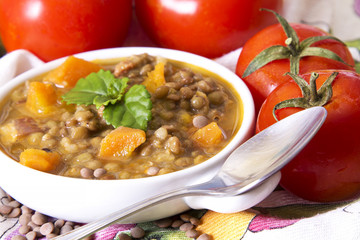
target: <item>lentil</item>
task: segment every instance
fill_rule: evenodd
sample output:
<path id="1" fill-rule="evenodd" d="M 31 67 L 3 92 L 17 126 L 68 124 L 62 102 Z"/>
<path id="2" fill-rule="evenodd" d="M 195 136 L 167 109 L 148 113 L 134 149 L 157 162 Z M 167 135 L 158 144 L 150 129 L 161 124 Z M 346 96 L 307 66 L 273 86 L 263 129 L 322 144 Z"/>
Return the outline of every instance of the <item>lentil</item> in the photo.
<path id="1" fill-rule="evenodd" d="M 19 217 L 21 213 L 21 209 L 19 208 L 13 208 L 11 212 L 7 215 L 9 218 L 15 218 Z"/>
<path id="2" fill-rule="evenodd" d="M 211 92 L 208 96 L 208 98 L 211 104 L 213 104 L 217 105 L 221 104 L 225 101 L 224 96 L 222 91 L 213 91 L 215 92 Z"/>
<path id="3" fill-rule="evenodd" d="M 65 221 L 61 219 L 55 219 L 49 222 L 50 218 L 44 215 L 39 212 L 35 212 L 29 208 L 19 203 L 20 205 L 13 203 L 13 199 L 9 196 L 7 198 L 3 198 L 2 201 L 12 205 L 23 211 L 19 219 L 20 228 L 19 229 L 19 235 L 14 236 L 11 238 L 17 240 L 28 239 L 32 239 L 34 240 L 46 237 L 46 239 L 51 239 L 57 236 L 68 232 L 81 226 L 71 221 Z M 184 231 L 187 237 L 199 240 L 209 240 L 211 239 L 209 235 L 205 233 L 201 234 L 194 227 L 200 224 L 200 220 L 187 213 L 184 213 L 179 215 L 154 221 L 154 224 L 161 228 L 166 228 L 170 227 L 175 228 L 179 228 L 179 230 Z M 143 238 L 145 235 L 145 231 L 141 227 L 137 226 L 130 230 L 131 237 L 130 235 L 122 233 L 118 234 L 119 240 L 127 240 Z M 90 240 L 93 239 L 93 235 L 84 239 Z M 35 222 L 31 221 L 32 218 Z M 6 204 L 1 206 L 7 206 Z M 9 208 L 16 209 L 11 207 Z"/>
<path id="4" fill-rule="evenodd" d="M 190 222 L 191 215 L 185 213 L 180 215 L 180 219 L 184 221 L 185 222 Z"/>
<path id="5" fill-rule="evenodd" d="M 212 87 L 204 80 L 200 80 L 202 81 L 199 81 L 197 85 L 199 90 L 203 91 L 203 92 L 207 93 L 212 91 Z"/>
<path id="6" fill-rule="evenodd" d="M 176 154 L 179 154 L 181 149 L 181 144 L 179 139 L 175 136 L 171 137 L 170 137 L 165 144 L 165 149 L 168 149 L 172 152 Z"/>
<path id="7" fill-rule="evenodd" d="M 17 236 L 14 236 L 10 239 L 13 240 L 27 240 L 27 238 L 23 236 L 19 235 L 15 235 Z"/>
<path id="8" fill-rule="evenodd" d="M 37 233 L 35 231 L 31 231 L 26 234 L 26 239 L 29 240 L 35 240 L 37 237 Z"/>
<path id="9" fill-rule="evenodd" d="M 54 225 L 56 228 L 60 228 L 64 226 L 65 222 L 65 221 L 61 219 L 57 219 L 54 224 Z"/>
<path id="10" fill-rule="evenodd" d="M 93 172 L 95 178 L 100 178 L 106 174 L 106 170 L 103 168 L 98 168 L 94 170 L 94 174 Z"/>
<path id="11" fill-rule="evenodd" d="M 189 99 L 192 98 L 192 97 L 194 94 L 193 90 L 189 87 L 182 87 L 180 90 L 181 97 L 185 99 Z"/>
<path id="12" fill-rule="evenodd" d="M 205 105 L 205 101 L 203 97 L 196 95 L 197 96 L 193 96 L 191 100 L 191 106 L 196 109 L 200 109 Z"/>
<path id="13" fill-rule="evenodd" d="M 60 234 L 64 234 L 73 230 L 73 227 L 69 224 L 65 224 L 62 228 L 61 226 L 60 233 Z"/>
<path id="14" fill-rule="evenodd" d="M 208 124 L 208 120 L 205 116 L 199 115 L 197 117 L 196 115 L 193 119 L 193 126 L 197 128 L 201 128 L 207 125 Z"/>
<path id="15" fill-rule="evenodd" d="M 210 240 L 211 238 L 208 234 L 204 233 L 200 235 L 196 240 Z"/>
<path id="16" fill-rule="evenodd" d="M 24 235 L 28 233 L 29 231 L 30 233 L 30 227 L 26 225 L 22 225 L 19 229 L 20 230 L 18 230 L 20 234 Z"/>
<path id="17" fill-rule="evenodd" d="M 158 173 L 160 169 L 158 167 L 152 166 L 153 167 L 149 167 L 146 171 L 147 174 L 151 176 L 156 175 L 158 174 L 156 173 Z"/>
<path id="18" fill-rule="evenodd" d="M 166 228 L 171 226 L 173 222 L 170 218 L 163 218 L 165 219 L 161 219 L 154 222 L 158 227 L 162 228 Z"/>
<path id="19" fill-rule="evenodd" d="M 199 232 L 194 229 L 189 229 L 191 230 L 186 231 L 186 233 L 185 233 L 188 238 L 197 238 L 200 234 Z"/>
<path id="20" fill-rule="evenodd" d="M 24 205 L 21 206 L 22 214 L 30 213 L 30 215 L 33 211 L 33 210 Z"/>
<path id="21" fill-rule="evenodd" d="M 52 233 L 47 235 L 46 234 L 46 239 L 50 239 L 54 238 L 58 236 L 57 234 Z"/>
<path id="22" fill-rule="evenodd" d="M 94 171 L 90 169 L 85 167 L 86 168 L 82 168 L 80 171 L 81 176 L 84 178 L 91 178 L 93 177 L 93 173 Z"/>
<path id="23" fill-rule="evenodd" d="M 157 98 L 161 99 L 162 98 L 166 97 L 168 93 L 170 88 L 168 87 L 170 86 L 163 85 L 165 86 L 161 86 L 156 89 L 154 93 L 154 97 Z"/>
<path id="24" fill-rule="evenodd" d="M 31 220 L 33 223 L 39 226 L 40 226 L 45 223 L 46 223 L 48 219 L 46 218 L 48 217 L 38 212 L 35 212 L 33 216 L 32 214 Z"/>
<path id="25" fill-rule="evenodd" d="M 19 201 L 13 200 L 11 201 L 6 205 L 14 208 L 18 208 L 21 207 L 21 203 L 17 202 Z"/>
<path id="26" fill-rule="evenodd" d="M 119 238 L 119 240 L 132 240 L 132 238 L 128 235 L 124 233 L 120 233 L 118 236 Z"/>
<path id="27" fill-rule="evenodd" d="M 157 138 L 161 140 L 165 140 L 168 135 L 167 129 L 163 127 L 162 127 L 158 129 L 154 132 L 154 134 Z"/>
<path id="28" fill-rule="evenodd" d="M 200 220 L 198 218 L 192 217 L 189 219 L 190 223 L 191 223 L 196 226 L 198 226 L 200 224 Z"/>
<path id="29" fill-rule="evenodd" d="M 178 228 L 182 231 L 186 231 L 185 232 L 194 228 L 194 225 L 188 222 L 186 222 L 183 224 Z"/>
<path id="30" fill-rule="evenodd" d="M 172 221 L 171 227 L 175 228 L 179 228 L 184 222 L 183 220 L 179 219 L 175 220 L 173 223 Z"/>
<path id="31" fill-rule="evenodd" d="M 6 205 L 1 205 L 0 208 L 0 214 L 2 215 L 6 215 L 10 214 L 13 209 L 13 207 Z"/>
<path id="32" fill-rule="evenodd" d="M 145 232 L 141 227 L 137 226 L 136 226 L 130 230 L 131 236 L 135 238 L 143 238 L 145 236 Z"/>
<path id="33" fill-rule="evenodd" d="M 25 226 L 26 224 L 27 226 L 30 221 L 31 221 L 32 215 L 31 213 L 22 213 L 22 214 L 19 218 L 19 224 Z"/>
<path id="34" fill-rule="evenodd" d="M 40 227 L 40 233 L 45 236 L 50 234 L 54 231 L 55 227 L 54 229 L 54 224 L 52 222 L 48 222 L 44 224 Z"/>

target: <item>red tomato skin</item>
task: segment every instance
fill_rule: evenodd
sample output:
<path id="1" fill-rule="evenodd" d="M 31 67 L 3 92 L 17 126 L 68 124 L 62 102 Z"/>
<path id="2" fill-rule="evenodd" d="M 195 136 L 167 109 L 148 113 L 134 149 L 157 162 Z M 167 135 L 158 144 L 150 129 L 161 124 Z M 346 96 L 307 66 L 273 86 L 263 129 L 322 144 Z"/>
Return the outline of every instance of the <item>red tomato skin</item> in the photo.
<path id="1" fill-rule="evenodd" d="M 212 58 L 218 57 L 242 46 L 245 42 L 249 38 L 262 28 L 276 22 L 272 14 L 265 12 L 258 11 L 262 7 L 280 11 L 282 4 L 282 0 L 229 0 L 225 1 L 221 0 L 170 0 L 166 1 L 160 0 L 135 0 L 135 5 L 136 15 L 141 25 L 150 38 L 157 44 L 163 47 L 181 50 L 190 52 L 207 57 Z"/>
<path id="2" fill-rule="evenodd" d="M 121 46 L 126 37 L 130 23 L 132 14 L 132 0 L 94 0 L 90 1 L 72 0 L 53 1 L 43 0 L 18 0 L 14 1 L 0 0 L 0 33 L 4 46 L 8 52 L 18 49 L 26 49 L 32 52 L 44 61 L 49 61 L 61 57 L 85 51 L 97 49 Z"/>
<path id="3" fill-rule="evenodd" d="M 329 103 L 324 106 L 328 113 L 327 117 L 322 127 L 306 147 L 288 164 L 281 170 L 282 176 L 280 184 L 283 188 L 302 198 L 313 201 L 322 202 L 332 202 L 352 199 L 360 196 L 360 139 L 359 135 L 360 131 L 360 75 L 352 71 L 340 70 L 339 74 L 333 83 L 333 96 Z M 302 96 L 299 88 L 292 80 L 281 85 L 270 94 L 262 106 L 259 113 L 256 126 L 257 133 L 276 122 L 272 114 L 272 110 L 275 105 L 284 100 Z M 276 111 L 278 119 L 282 119 L 289 115 L 302 110 L 298 108 L 285 108 Z M 316 71 L 321 75 L 317 81 L 318 88 L 333 71 L 331 70 Z M 310 74 L 304 74 L 305 79 L 309 80 Z"/>
<path id="4" fill-rule="evenodd" d="M 243 79 L 242 76 L 249 63 L 263 50 L 271 46 L 278 45 L 286 46 L 285 41 L 287 38 L 280 24 L 274 24 L 262 30 L 256 34 L 246 42 L 239 57 L 236 68 L 236 74 L 241 78 L 242 78 L 249 88 L 253 96 L 257 113 L 261 106 L 261 105 L 269 94 L 278 86 L 282 83 L 292 79 L 288 76 L 283 75 L 290 71 L 290 64 L 288 59 L 274 61 L 269 63 Z M 300 60 L 300 74 L 317 70 L 330 69 L 337 69 L 354 70 L 354 61 L 350 52 L 344 44 L 331 40 L 326 40 L 312 45 L 313 46 L 325 48 L 331 50 L 340 56 L 348 65 L 342 63 L 337 61 L 313 56 L 309 57 L 305 57 Z M 298 35 L 300 42 L 308 37 L 330 35 L 322 30 L 313 26 L 302 24 L 290 23 Z"/>

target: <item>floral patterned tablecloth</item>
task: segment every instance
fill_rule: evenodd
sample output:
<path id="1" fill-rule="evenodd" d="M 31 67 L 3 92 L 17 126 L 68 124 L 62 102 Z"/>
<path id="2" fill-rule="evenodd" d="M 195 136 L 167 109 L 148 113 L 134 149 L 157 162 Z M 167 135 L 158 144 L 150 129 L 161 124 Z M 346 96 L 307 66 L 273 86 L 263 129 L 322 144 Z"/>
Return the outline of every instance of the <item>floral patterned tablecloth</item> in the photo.
<path id="1" fill-rule="evenodd" d="M 291 239 L 296 240 L 300 239 L 315 240 L 335 240 L 339 239 L 352 240 L 360 239 L 360 200 L 335 203 L 316 203 L 303 200 L 281 189 L 277 189 L 258 205 L 248 210 L 231 214 L 222 214 L 205 210 L 194 210 L 190 212 L 195 216 L 201 218 L 201 223 L 196 229 L 200 231 L 207 233 L 217 240 L 250 240 L 269 239 L 286 240 Z M 331 32 L 335 35 L 348 43 L 356 60 L 360 62 L 360 0 L 284 0 L 284 15 L 289 21 L 313 24 Z M 0 85 L 4 76 L 9 74 L 14 76 L 42 62 L 25 52 L 20 51 L 9 57 L 10 53 L 0 60 Z M 159 239 L 163 240 L 172 239 L 184 240 L 188 239 L 183 231 L 171 228 L 159 228 L 152 222 L 137 224 L 146 231 L 146 239 Z M 0 240 L 10 240 L 12 236 L 18 234 L 19 223 L 17 218 L 7 218 L 0 215 Z M 120 232 L 128 232 L 134 225 L 115 224 L 96 233 L 95 240 L 117 239 Z M 155 46 L 144 34 L 139 28 L 135 22 L 125 46 Z M 237 50 L 215 60 L 233 70 L 240 50 Z M 21 66 L 15 69 L 10 66 L 12 58 L 22 62 Z M 0 204 L 7 197 L 0 188 Z"/>

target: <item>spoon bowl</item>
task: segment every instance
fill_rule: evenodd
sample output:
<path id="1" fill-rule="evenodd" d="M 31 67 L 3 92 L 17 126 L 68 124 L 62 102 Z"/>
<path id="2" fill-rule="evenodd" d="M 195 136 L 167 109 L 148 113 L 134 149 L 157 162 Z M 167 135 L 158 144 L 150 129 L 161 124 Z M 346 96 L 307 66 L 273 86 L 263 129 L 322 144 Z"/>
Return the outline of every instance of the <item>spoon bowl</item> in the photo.
<path id="1" fill-rule="evenodd" d="M 93 233 L 117 221 L 124 219 L 141 210 L 172 199 L 187 196 L 208 196 L 225 197 L 238 195 L 246 192 L 256 187 L 275 174 L 303 149 L 321 127 L 326 118 L 327 112 L 323 107 L 314 107 L 294 114 L 278 122 L 252 137 L 233 152 L 227 159 L 217 174 L 210 181 L 174 190 L 150 197 L 96 221 L 83 226 L 64 235 L 54 238 L 59 240 L 72 239 L 80 239 Z"/>

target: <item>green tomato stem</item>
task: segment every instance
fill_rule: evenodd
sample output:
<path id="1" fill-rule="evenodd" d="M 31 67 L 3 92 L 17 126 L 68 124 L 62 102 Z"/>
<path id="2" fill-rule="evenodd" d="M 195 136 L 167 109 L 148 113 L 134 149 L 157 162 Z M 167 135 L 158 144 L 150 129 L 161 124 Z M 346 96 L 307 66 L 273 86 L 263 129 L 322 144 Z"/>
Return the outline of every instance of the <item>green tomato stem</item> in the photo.
<path id="1" fill-rule="evenodd" d="M 275 119 L 278 121 L 276 114 L 276 110 L 291 107 L 303 108 L 304 109 L 317 106 L 323 106 L 327 104 L 331 100 L 333 92 L 332 89 L 332 84 L 339 72 L 333 72 L 319 89 L 317 91 L 316 81 L 320 74 L 313 72 L 310 78 L 309 84 L 302 78 L 298 75 L 291 73 L 286 73 L 292 77 L 295 82 L 300 88 L 303 96 L 299 98 L 295 98 L 286 100 L 279 103 L 275 105 L 272 112 Z"/>

